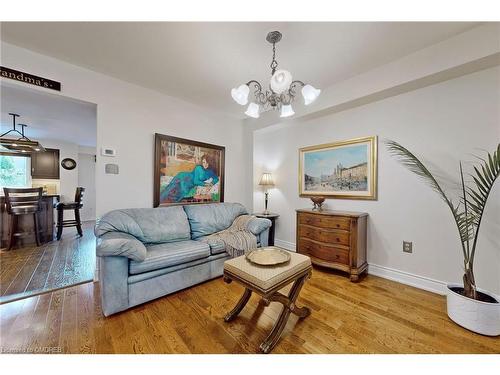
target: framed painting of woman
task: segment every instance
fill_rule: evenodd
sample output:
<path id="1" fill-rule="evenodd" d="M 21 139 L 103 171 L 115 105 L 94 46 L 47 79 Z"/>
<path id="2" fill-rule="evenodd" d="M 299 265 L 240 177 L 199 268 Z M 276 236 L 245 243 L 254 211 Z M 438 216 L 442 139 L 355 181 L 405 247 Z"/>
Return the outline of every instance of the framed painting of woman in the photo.
<path id="1" fill-rule="evenodd" d="M 224 198 L 224 167 L 225 147 L 206 143 L 164 135 L 156 133 L 155 138 L 154 185 L 154 207 L 181 204 L 197 204 L 223 202 Z"/>

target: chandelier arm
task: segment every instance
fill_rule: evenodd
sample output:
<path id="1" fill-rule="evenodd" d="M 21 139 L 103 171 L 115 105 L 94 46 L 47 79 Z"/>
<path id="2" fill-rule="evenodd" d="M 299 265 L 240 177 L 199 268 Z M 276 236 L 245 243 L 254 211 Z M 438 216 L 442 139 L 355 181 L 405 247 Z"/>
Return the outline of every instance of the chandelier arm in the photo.
<path id="1" fill-rule="evenodd" d="M 259 92 L 259 93 L 255 95 L 256 99 L 259 103 L 260 104 L 264 105 L 267 101 L 267 97 L 266 96 L 263 92 Z"/>
<path id="2" fill-rule="evenodd" d="M 280 96 L 280 100 L 282 104 L 286 105 L 290 105 L 294 98 L 294 96 L 290 91 L 281 94 Z"/>
<path id="3" fill-rule="evenodd" d="M 253 84 L 255 88 L 256 91 L 254 92 L 258 92 L 262 91 L 262 87 L 260 83 L 258 81 L 254 80 L 251 80 L 247 82 L 246 85 L 250 87 Z"/>
<path id="4" fill-rule="evenodd" d="M 266 96 L 262 91 L 262 86 L 258 81 L 254 80 L 250 80 L 245 84 L 250 87 L 253 85 L 254 91 L 254 96 L 256 101 L 260 104 L 265 104 L 267 100 Z"/>
<path id="5" fill-rule="evenodd" d="M 299 80 L 298 80 L 291 82 L 288 92 L 289 93 L 291 97 L 295 97 L 296 93 L 297 95 L 296 89 L 297 85 L 300 85 L 300 87 L 304 87 L 305 85 L 305 83 Z"/>
<path id="6" fill-rule="evenodd" d="M 279 104 L 280 100 L 280 96 L 275 93 L 274 91 L 270 90 L 266 90 L 266 101 L 269 106 L 275 108 L 280 105 Z"/>

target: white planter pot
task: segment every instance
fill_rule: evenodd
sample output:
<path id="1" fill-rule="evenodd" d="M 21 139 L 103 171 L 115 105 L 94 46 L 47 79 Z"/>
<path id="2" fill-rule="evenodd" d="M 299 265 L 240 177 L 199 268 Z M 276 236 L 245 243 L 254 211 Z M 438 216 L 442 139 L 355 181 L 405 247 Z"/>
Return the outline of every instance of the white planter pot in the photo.
<path id="1" fill-rule="evenodd" d="M 490 336 L 496 336 L 500 335 L 500 303 L 488 303 L 468 298 L 451 290 L 450 288 L 463 288 L 463 285 L 455 284 L 449 284 L 447 290 L 447 312 L 449 317 L 456 323 L 465 328 L 477 333 Z M 496 297 L 481 289 L 476 289 L 479 291 L 490 296 L 496 300 Z"/>

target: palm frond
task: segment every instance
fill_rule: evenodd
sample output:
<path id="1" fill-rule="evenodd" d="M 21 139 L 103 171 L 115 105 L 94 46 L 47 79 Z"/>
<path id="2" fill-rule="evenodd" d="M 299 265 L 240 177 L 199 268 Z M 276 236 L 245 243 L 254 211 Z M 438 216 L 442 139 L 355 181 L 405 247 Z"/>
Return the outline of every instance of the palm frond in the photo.
<path id="1" fill-rule="evenodd" d="M 411 171 L 416 174 L 428 183 L 432 189 L 436 191 L 445 202 L 453 209 L 454 207 L 451 201 L 446 195 L 444 191 L 429 170 L 425 166 L 416 156 L 403 146 L 396 142 L 391 140 L 385 142 L 390 153 L 397 157 L 400 162 Z"/>
<path id="2" fill-rule="evenodd" d="M 442 200 L 447 204 L 451 211 L 455 221 L 460 237 L 464 258 L 468 260 L 468 253 L 465 245 L 472 235 L 468 225 L 475 220 L 469 215 L 461 214 L 459 212 L 460 205 L 454 206 L 453 202 L 448 197 L 432 174 L 418 158 L 411 152 L 403 146 L 396 142 L 388 139 L 385 143 L 390 153 L 398 158 L 401 164 L 420 177 L 434 190 L 438 193 Z"/>
<path id="3" fill-rule="evenodd" d="M 488 198 L 496 180 L 500 174 L 500 144 L 498 144 L 497 148 L 492 154 L 488 153 L 486 159 L 479 158 L 482 162 L 480 168 L 474 167 L 475 174 L 472 177 L 475 184 L 475 189 L 471 188 L 467 188 L 467 194 L 466 203 L 469 207 L 474 218 L 475 233 L 471 252 L 470 261 L 473 262 L 478 235 L 481 222 Z"/>

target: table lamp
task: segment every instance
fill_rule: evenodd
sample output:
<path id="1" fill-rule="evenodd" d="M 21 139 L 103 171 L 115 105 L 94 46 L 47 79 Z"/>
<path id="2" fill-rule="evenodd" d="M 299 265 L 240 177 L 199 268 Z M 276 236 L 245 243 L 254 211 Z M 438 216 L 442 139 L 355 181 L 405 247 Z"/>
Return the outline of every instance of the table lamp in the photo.
<path id="1" fill-rule="evenodd" d="M 264 186 L 265 192 L 265 209 L 264 214 L 267 215 L 269 214 L 268 207 L 268 189 L 273 186 L 274 186 L 273 178 L 271 173 L 267 172 L 263 173 L 259 183 L 259 185 Z"/>

